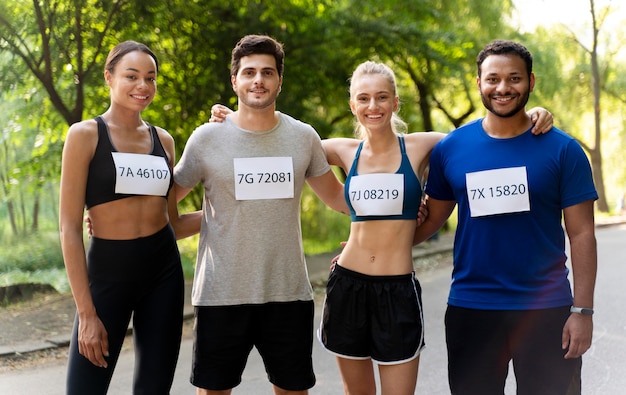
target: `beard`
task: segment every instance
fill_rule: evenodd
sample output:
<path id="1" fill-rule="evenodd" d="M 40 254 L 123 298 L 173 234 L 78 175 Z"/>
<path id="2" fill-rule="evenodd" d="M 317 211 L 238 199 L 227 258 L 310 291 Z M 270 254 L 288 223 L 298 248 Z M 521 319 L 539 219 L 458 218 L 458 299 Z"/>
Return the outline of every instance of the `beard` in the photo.
<path id="1" fill-rule="evenodd" d="M 517 104 L 512 110 L 508 111 L 500 111 L 495 108 L 491 101 L 493 96 L 486 95 L 481 91 L 480 93 L 482 102 L 485 108 L 490 112 L 500 117 L 504 118 L 508 118 L 513 116 L 524 110 L 529 98 L 530 93 L 530 88 L 516 97 Z"/>
<path id="2" fill-rule="evenodd" d="M 237 92 L 239 101 L 248 107 L 260 110 L 270 107 L 274 105 L 278 96 L 278 92 L 269 92 L 269 95 L 263 98 L 264 99 L 259 99 L 249 96 L 249 92 L 246 90 L 240 91 L 242 92 Z"/>

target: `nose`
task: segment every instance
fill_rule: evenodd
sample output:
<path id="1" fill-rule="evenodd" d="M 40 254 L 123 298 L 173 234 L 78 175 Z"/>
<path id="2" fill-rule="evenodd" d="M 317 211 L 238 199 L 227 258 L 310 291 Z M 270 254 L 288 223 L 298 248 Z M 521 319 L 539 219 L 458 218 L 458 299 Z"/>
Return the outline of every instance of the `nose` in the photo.
<path id="1" fill-rule="evenodd" d="M 264 77 L 262 73 L 257 73 L 254 78 L 253 80 L 256 85 L 263 85 L 263 83 Z"/>
<path id="2" fill-rule="evenodd" d="M 507 80 L 508 79 L 502 79 L 498 84 L 496 87 L 496 90 L 500 92 L 505 92 L 509 90 L 509 84 Z"/>
<path id="3" fill-rule="evenodd" d="M 372 109 L 377 107 L 377 103 L 376 98 L 370 98 L 369 102 L 368 103 L 368 108 Z"/>
<path id="4" fill-rule="evenodd" d="M 137 81 L 138 88 L 143 89 L 147 88 L 148 86 L 148 84 L 145 79 L 141 78 L 137 79 L 138 83 Z"/>

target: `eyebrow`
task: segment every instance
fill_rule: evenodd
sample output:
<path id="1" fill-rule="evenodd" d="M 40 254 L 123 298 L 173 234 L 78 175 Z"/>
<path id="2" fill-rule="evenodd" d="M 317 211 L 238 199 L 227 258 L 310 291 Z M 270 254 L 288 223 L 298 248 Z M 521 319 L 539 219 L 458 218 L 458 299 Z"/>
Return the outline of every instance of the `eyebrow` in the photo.
<path id="1" fill-rule="evenodd" d="M 131 71 L 139 73 L 141 71 L 137 69 L 132 67 L 129 67 L 125 70 L 127 71 Z M 147 74 L 156 73 L 156 71 L 155 70 L 151 70 L 147 72 L 149 73 Z"/>

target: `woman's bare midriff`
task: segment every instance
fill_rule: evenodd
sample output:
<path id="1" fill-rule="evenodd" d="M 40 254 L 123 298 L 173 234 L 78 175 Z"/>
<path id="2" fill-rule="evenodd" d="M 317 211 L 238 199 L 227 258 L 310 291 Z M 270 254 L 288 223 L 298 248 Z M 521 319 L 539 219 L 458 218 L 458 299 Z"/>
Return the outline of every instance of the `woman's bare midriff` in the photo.
<path id="1" fill-rule="evenodd" d="M 413 237 L 416 224 L 416 220 L 377 220 L 373 221 L 353 222 L 351 226 L 350 237 L 339 259 L 338 264 L 345 268 L 369 275 L 394 275 L 407 274 L 413 272 L 412 245 Z"/>
<path id="2" fill-rule="evenodd" d="M 92 236 L 100 238 L 114 240 L 129 240 L 152 235 L 165 227 L 168 223 L 167 212 L 167 200 L 162 197 L 154 196 L 135 196 L 105 203 L 92 207 L 88 212 L 92 225 Z"/>

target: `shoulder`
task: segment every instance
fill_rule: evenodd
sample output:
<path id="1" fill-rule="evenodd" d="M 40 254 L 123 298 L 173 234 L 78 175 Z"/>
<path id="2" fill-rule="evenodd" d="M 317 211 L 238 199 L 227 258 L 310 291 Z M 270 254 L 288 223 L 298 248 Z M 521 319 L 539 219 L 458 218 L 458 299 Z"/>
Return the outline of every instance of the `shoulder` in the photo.
<path id="1" fill-rule="evenodd" d="M 230 128 L 235 125 L 231 122 L 227 120 L 221 123 L 215 122 L 207 122 L 200 125 L 195 128 L 192 132 L 189 138 L 194 140 L 197 142 L 208 139 L 222 131 L 227 131 L 224 133 L 229 133 Z"/>
<path id="2" fill-rule="evenodd" d="M 64 141 L 63 154 L 64 161 L 68 161 L 75 164 L 84 160 L 87 161 L 93 157 L 98 141 L 98 127 L 97 122 L 93 119 L 76 122 L 70 126 Z"/>
<path id="3" fill-rule="evenodd" d="M 98 127 L 97 122 L 93 119 L 89 119 L 72 124 L 69 128 L 65 140 L 65 144 L 70 144 L 74 142 L 82 144 L 89 144 L 91 141 L 94 145 L 97 141 L 98 135 Z"/>
<path id="4" fill-rule="evenodd" d="M 322 140 L 322 143 L 325 149 L 331 149 L 336 151 L 340 150 L 349 149 L 356 149 L 363 141 L 358 139 L 352 138 L 346 138 L 338 137 L 336 138 L 330 138 Z"/>
<path id="5" fill-rule="evenodd" d="M 152 125 L 156 129 L 158 138 L 166 151 L 168 155 L 168 157 L 173 158 L 175 154 L 175 142 L 173 138 L 168 131 L 160 127 Z"/>
<path id="6" fill-rule="evenodd" d="M 160 127 L 153 125 L 156 130 L 159 138 L 162 142 L 167 142 L 171 141 L 173 143 L 174 140 L 170 133 L 166 130 Z"/>
<path id="7" fill-rule="evenodd" d="M 407 145 L 409 147 L 413 145 L 427 148 L 428 149 L 432 149 L 433 146 L 444 138 L 447 134 L 439 132 L 429 131 L 431 132 L 415 132 L 403 135 Z"/>
<path id="8" fill-rule="evenodd" d="M 304 130 L 310 133 L 318 134 L 314 127 L 309 124 L 295 118 L 287 114 L 282 113 L 277 111 L 277 113 L 281 121 L 284 125 L 288 125 L 289 128 L 296 128 L 300 132 Z"/>
<path id="9" fill-rule="evenodd" d="M 83 136 L 95 133 L 97 133 L 97 127 L 98 129 L 97 123 L 94 118 L 93 119 L 85 120 L 75 123 L 71 125 L 68 131 L 68 135 L 79 136 Z"/>
<path id="10" fill-rule="evenodd" d="M 482 122 L 483 118 L 473 120 L 463 125 L 462 125 L 448 133 L 442 139 L 440 145 L 459 142 L 460 141 L 465 141 L 468 139 L 472 140 L 479 136 L 484 134 L 482 127 Z"/>
<path id="11" fill-rule="evenodd" d="M 344 170 L 348 170 L 349 165 L 354 159 L 357 150 L 362 141 L 354 138 L 331 138 L 329 139 L 322 140 L 322 145 L 326 153 L 329 164 L 342 167 Z"/>

